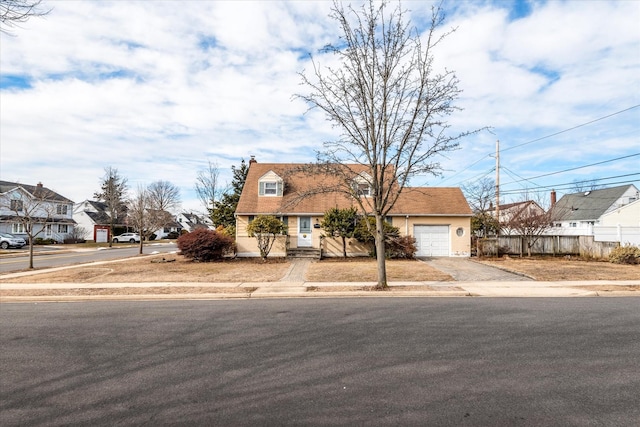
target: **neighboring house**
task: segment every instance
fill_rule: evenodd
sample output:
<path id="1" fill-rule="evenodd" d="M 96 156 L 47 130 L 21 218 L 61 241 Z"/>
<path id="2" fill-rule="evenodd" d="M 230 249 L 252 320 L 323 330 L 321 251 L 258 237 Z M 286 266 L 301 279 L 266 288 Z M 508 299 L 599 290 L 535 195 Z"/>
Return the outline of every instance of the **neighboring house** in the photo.
<path id="1" fill-rule="evenodd" d="M 547 234 L 589 236 L 594 235 L 594 226 L 603 225 L 603 221 L 617 221 L 620 225 L 638 227 L 639 219 L 633 215 L 634 210 L 630 208 L 628 215 L 626 210 L 614 220 L 608 215 L 640 199 L 640 191 L 633 185 L 620 186 L 564 195 L 552 208 L 552 220 L 555 227 Z"/>
<path id="2" fill-rule="evenodd" d="M 599 224 L 594 226 L 594 241 L 618 242 L 623 245 L 628 244 L 640 246 L 640 197 L 639 199 L 615 209 L 601 216 Z"/>
<path id="3" fill-rule="evenodd" d="M 279 238 L 269 256 L 286 256 L 289 249 L 321 249 L 324 256 L 342 256 L 342 246 L 337 240 L 325 238 L 321 225 L 325 212 L 331 208 L 347 208 L 356 206 L 356 201 L 342 193 L 330 190 L 339 185 L 336 177 L 328 174 L 311 176 L 301 171 L 302 164 L 259 163 L 252 159 L 236 212 L 236 233 L 237 255 L 241 257 L 259 256 L 256 239 L 247 235 L 247 225 L 258 215 L 273 215 L 280 218 L 288 227 L 287 235 Z M 401 234 L 416 237 L 418 250 L 417 256 L 470 256 L 470 222 L 472 213 L 460 188 L 405 188 L 386 219 L 399 229 Z M 361 197 L 371 197 L 364 167 L 352 164 L 348 169 L 353 170 L 353 187 Z M 350 256 L 367 255 L 370 249 L 351 238 L 347 249 Z M 306 194 L 316 187 L 322 182 L 323 191 L 313 194 Z M 303 192 L 307 195 L 301 198 Z"/>
<path id="4" fill-rule="evenodd" d="M 110 216 L 107 208 L 106 203 L 92 200 L 86 200 L 79 203 L 74 206 L 74 217 L 78 225 L 85 233 L 84 240 L 92 240 L 96 242 L 108 242 L 112 236 L 109 235 L 110 223 Z"/>
<path id="5" fill-rule="evenodd" d="M 211 228 L 213 225 L 211 220 L 207 216 L 193 213 L 188 213 L 184 212 L 176 215 L 176 221 L 182 228 L 188 232 L 190 232 L 198 228 Z"/>
<path id="6" fill-rule="evenodd" d="M 28 235 L 25 226 L 25 220 L 28 219 L 34 226 L 32 234 L 35 238 L 51 239 L 61 243 L 73 234 L 76 223 L 73 218 L 73 201 L 45 187 L 40 183 L 34 186 L 0 180 L 0 232 L 6 232 L 28 239 Z"/>
<path id="7" fill-rule="evenodd" d="M 509 223 L 520 220 L 524 218 L 533 217 L 545 214 L 545 210 L 535 201 L 530 200 L 508 204 L 499 205 L 498 212 L 499 218 L 499 222 L 503 228 L 501 229 L 508 234 L 509 230 Z M 492 212 L 493 217 L 495 218 L 496 214 L 495 208 Z"/>
<path id="8" fill-rule="evenodd" d="M 169 233 L 176 233 L 180 234 L 183 228 L 181 224 L 176 221 L 178 220 L 174 220 L 164 226 L 163 228 L 158 230 L 152 233 L 156 235 L 156 239 L 164 239 L 168 237 Z"/>

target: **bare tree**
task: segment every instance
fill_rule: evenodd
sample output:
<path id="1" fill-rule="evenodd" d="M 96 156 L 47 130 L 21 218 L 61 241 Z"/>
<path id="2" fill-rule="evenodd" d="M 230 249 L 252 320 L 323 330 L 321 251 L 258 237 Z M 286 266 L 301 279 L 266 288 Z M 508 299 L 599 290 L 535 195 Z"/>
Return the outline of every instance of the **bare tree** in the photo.
<path id="1" fill-rule="evenodd" d="M 209 161 L 206 169 L 198 172 L 196 179 L 195 190 L 198 197 L 204 206 L 207 212 L 211 215 L 221 190 L 219 187 L 219 169 L 217 164 Z"/>
<path id="2" fill-rule="evenodd" d="M 60 200 L 54 192 L 39 184 L 35 187 L 19 186 L 13 191 L 0 195 L 0 210 L 11 212 L 11 220 L 14 220 L 20 230 L 15 230 L 21 234 L 26 234 L 29 246 L 29 269 L 34 269 L 33 257 L 34 239 L 54 224 L 57 210 Z"/>
<path id="3" fill-rule="evenodd" d="M 437 156 L 457 148 L 459 140 L 470 132 L 450 135 L 446 118 L 457 109 L 453 104 L 459 95 L 458 80 L 453 72 L 434 70 L 433 50 L 450 32 L 437 35 L 436 30 L 444 20 L 440 6 L 433 7 L 429 28 L 422 34 L 406 22 L 406 11 L 399 5 L 389 12 L 388 3 L 369 0 L 361 9 L 345 8 L 338 1 L 334 2 L 330 16 L 337 21 L 341 29 L 339 42 L 324 47 L 323 52 L 334 55 L 340 64 L 335 67 L 321 67 L 314 59 L 312 75 L 301 72 L 302 82 L 311 92 L 295 96 L 306 101 L 311 108 L 319 108 L 342 133 L 338 140 L 325 143 L 324 151 L 318 154 L 319 162 L 334 166 L 331 172 L 342 177 L 343 182 L 352 184 L 348 191 L 364 214 L 375 217 L 378 282 L 377 287 L 387 287 L 385 256 L 384 217 L 391 210 L 404 187 L 417 175 L 438 175 L 441 169 Z M 352 164 L 363 166 L 365 170 L 354 179 Z"/>
<path id="4" fill-rule="evenodd" d="M 532 254 L 532 248 L 542 235 L 553 226 L 550 211 L 545 211 L 539 204 L 531 200 L 529 200 L 516 205 L 516 208 L 509 214 L 501 225 L 504 228 L 511 234 L 518 235 L 523 239 L 523 247 L 526 247 L 527 254 L 530 258 Z"/>
<path id="5" fill-rule="evenodd" d="M 51 10 L 42 10 L 41 7 L 42 0 L 0 0 L 0 32 L 7 34 L 11 34 L 11 29 L 18 26 L 22 23 L 26 22 L 31 16 L 46 16 Z"/>
<path id="6" fill-rule="evenodd" d="M 128 203 L 128 213 L 129 223 L 138 230 L 141 237 L 139 248 L 139 253 L 143 254 L 143 241 L 149 238 L 156 231 L 164 227 L 173 220 L 173 216 L 170 211 L 177 209 L 180 204 L 180 193 L 178 188 L 173 184 L 167 181 L 158 180 L 146 187 L 142 186 L 138 187 L 135 194 Z"/>
<path id="7" fill-rule="evenodd" d="M 485 177 L 466 185 L 461 186 L 467 200 L 471 207 L 474 214 L 472 221 L 472 230 L 480 237 L 485 237 L 491 232 L 497 231 L 498 223 L 494 215 L 492 214 L 493 208 L 492 202 L 495 198 L 495 184 L 494 180 Z"/>
<path id="8" fill-rule="evenodd" d="M 572 189 L 574 193 L 579 193 L 596 190 L 602 186 L 598 184 L 598 179 L 593 179 L 591 180 L 575 180 L 572 182 L 573 186 Z"/>
<path id="9" fill-rule="evenodd" d="M 110 220 L 109 227 L 109 247 L 113 246 L 112 245 L 113 229 L 115 225 L 124 223 L 127 211 L 127 205 L 126 200 L 128 189 L 127 179 L 119 174 L 117 169 L 110 166 L 105 169 L 105 174 L 102 179 L 101 184 L 101 191 L 94 193 L 94 198 L 105 203 Z"/>

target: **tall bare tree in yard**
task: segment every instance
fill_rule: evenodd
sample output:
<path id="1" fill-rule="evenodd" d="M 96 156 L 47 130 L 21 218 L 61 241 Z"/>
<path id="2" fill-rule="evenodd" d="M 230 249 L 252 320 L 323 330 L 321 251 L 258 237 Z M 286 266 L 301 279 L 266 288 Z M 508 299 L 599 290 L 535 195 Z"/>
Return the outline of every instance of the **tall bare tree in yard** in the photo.
<path id="1" fill-rule="evenodd" d="M 113 246 L 112 245 L 113 229 L 115 225 L 120 224 L 124 221 L 127 210 L 127 196 L 128 188 L 127 179 L 119 174 L 117 169 L 110 166 L 104 169 L 106 170 L 101 182 L 101 191 L 94 193 L 94 198 L 105 203 L 110 220 L 109 227 L 109 233 L 111 237 L 109 240 L 109 247 Z"/>
<path id="2" fill-rule="evenodd" d="M 210 216 L 215 206 L 216 202 L 220 193 L 219 182 L 219 169 L 217 164 L 209 161 L 206 169 L 198 172 L 196 179 L 195 190 L 198 197 Z"/>
<path id="3" fill-rule="evenodd" d="M 41 7 L 42 0 L 0 0 L 0 32 L 7 34 L 11 34 L 11 29 L 20 25 L 19 24 L 27 22 L 30 17 L 37 16 L 43 16 L 48 14 L 51 10 L 46 10 Z"/>
<path id="4" fill-rule="evenodd" d="M 167 181 L 160 180 L 152 183 L 148 187 L 139 186 L 128 205 L 128 212 L 129 224 L 135 227 L 138 231 L 141 237 L 139 247 L 139 253 L 143 254 L 143 241 L 148 238 L 156 231 L 164 227 L 173 220 L 173 216 L 170 212 L 180 207 L 180 193 L 178 187 Z"/>
<path id="5" fill-rule="evenodd" d="M 314 59 L 312 73 L 301 73 L 303 85 L 309 89 L 309 93 L 296 95 L 312 108 L 319 108 L 341 132 L 341 137 L 335 141 L 325 143 L 324 149 L 318 156 L 320 162 L 333 169 L 331 173 L 341 176 L 345 183 L 354 181 L 352 165 L 364 166 L 366 173 L 360 173 L 349 191 L 364 214 L 375 217 L 375 235 L 378 277 L 378 287 L 387 287 L 383 220 L 410 179 L 418 175 L 438 175 L 441 169 L 437 156 L 457 148 L 459 139 L 470 133 L 466 132 L 450 135 L 446 118 L 458 109 L 453 104 L 459 95 L 458 80 L 452 71 L 439 71 L 434 68 L 433 51 L 450 32 L 439 35 L 435 32 L 444 20 L 441 7 L 433 7 L 430 25 L 423 34 L 407 22 L 407 13 L 399 4 L 391 9 L 388 3 L 370 0 L 359 10 L 334 2 L 330 16 L 338 22 L 341 32 L 338 42 L 325 47 L 322 53 L 333 54 L 340 64 L 335 67 L 322 67 Z"/>

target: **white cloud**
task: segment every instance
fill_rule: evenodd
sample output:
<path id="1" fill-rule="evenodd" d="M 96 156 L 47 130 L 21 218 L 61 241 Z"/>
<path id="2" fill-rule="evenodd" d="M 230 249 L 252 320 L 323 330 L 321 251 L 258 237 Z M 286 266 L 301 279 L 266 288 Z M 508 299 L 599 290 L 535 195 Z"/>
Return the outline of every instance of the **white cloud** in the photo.
<path id="1" fill-rule="evenodd" d="M 181 186 L 186 208 L 199 206 L 192 191 L 197 171 L 210 160 L 218 163 L 226 181 L 230 180 L 230 167 L 253 154 L 261 161 L 313 161 L 313 150 L 337 133 L 317 110 L 304 114 L 307 106 L 291 97 L 303 90 L 298 72 L 311 69 L 308 53 L 324 66 L 336 60 L 317 51 L 328 42 L 337 41 L 337 25 L 327 18 L 331 3 L 323 1 L 288 2 L 176 1 L 154 2 L 87 1 L 83 2 L 55 2 L 53 12 L 44 19 L 32 19 L 13 37 L 2 36 L 0 62 L 2 75 L 28 79 L 31 88 L 3 88 L 0 97 L 0 150 L 2 179 L 30 183 L 41 181 L 77 202 L 93 196 L 105 166 L 114 166 L 133 183 L 147 183 L 162 178 Z M 491 157 L 468 171 L 459 172 L 473 160 L 491 153 L 496 137 L 513 146 L 640 103 L 640 36 L 634 26 L 640 19 L 640 3 L 623 1 L 561 2 L 533 3 L 529 14 L 514 21 L 506 2 L 463 2 L 448 17 L 447 24 L 459 27 L 436 51 L 437 64 L 455 70 L 464 91 L 458 103 L 465 111 L 450 118 L 455 130 L 492 126 L 494 134 L 483 132 L 465 140 L 460 149 L 442 160 L 448 175 L 461 174 L 445 184 L 452 185 L 491 166 Z M 569 160 L 589 162 L 602 157 L 602 147 L 613 155 L 638 151 L 638 109 L 602 123 L 504 155 L 513 162 L 509 168 L 525 174 L 551 168 L 560 171 Z M 415 22 L 425 22 L 430 2 L 409 2 Z"/>

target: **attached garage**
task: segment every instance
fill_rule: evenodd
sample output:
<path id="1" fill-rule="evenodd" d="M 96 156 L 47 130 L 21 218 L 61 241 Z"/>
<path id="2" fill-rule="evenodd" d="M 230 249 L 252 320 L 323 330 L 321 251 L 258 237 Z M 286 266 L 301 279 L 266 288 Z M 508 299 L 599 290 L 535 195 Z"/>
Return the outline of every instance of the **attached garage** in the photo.
<path id="1" fill-rule="evenodd" d="M 441 256 L 446 257 L 450 256 L 450 238 L 449 225 L 414 225 L 414 233 L 417 243 L 417 251 L 416 256 L 425 257 L 434 257 Z"/>

